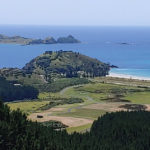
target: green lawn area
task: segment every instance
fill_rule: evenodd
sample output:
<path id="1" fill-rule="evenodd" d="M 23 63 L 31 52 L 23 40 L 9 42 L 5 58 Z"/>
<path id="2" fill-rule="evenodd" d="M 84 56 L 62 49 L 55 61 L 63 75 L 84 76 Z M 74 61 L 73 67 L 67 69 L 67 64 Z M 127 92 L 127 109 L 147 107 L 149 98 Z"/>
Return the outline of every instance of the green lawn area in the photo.
<path id="1" fill-rule="evenodd" d="M 56 98 L 60 97 L 59 93 L 46 92 L 42 92 L 40 93 L 39 93 L 38 97 L 41 101 L 42 100 L 48 99 L 53 97 Z"/>
<path id="2" fill-rule="evenodd" d="M 95 101 L 100 101 L 106 97 L 106 94 L 104 93 L 96 93 L 92 92 L 94 93 L 88 91 L 84 91 L 79 88 L 71 88 L 69 89 L 63 94 L 68 96 L 71 97 L 76 97 L 81 98 L 86 101 L 86 100 Z M 84 85 L 82 88 L 84 89 Z"/>
<path id="3" fill-rule="evenodd" d="M 78 132 L 82 132 L 80 133 L 84 132 L 89 131 L 90 127 L 91 129 L 92 124 L 87 124 L 85 125 L 80 126 L 76 127 L 73 127 L 67 128 L 67 132 L 69 133 Z"/>
<path id="4" fill-rule="evenodd" d="M 9 106 L 11 110 L 15 110 L 19 108 L 21 111 L 22 109 L 22 112 L 29 114 L 36 111 L 36 110 L 45 105 L 49 103 L 49 101 L 40 101 L 36 100 L 38 101 L 34 100 L 36 101 L 30 101 L 20 102 L 8 103 L 8 107 Z"/>
<path id="5" fill-rule="evenodd" d="M 63 113 L 57 113 L 58 116 L 75 117 L 84 118 L 90 119 L 94 119 L 93 120 L 98 118 L 100 116 L 106 113 L 106 112 L 102 110 L 90 109 L 80 108 L 82 109 L 75 109 L 71 112 Z"/>
<path id="6" fill-rule="evenodd" d="M 137 93 L 127 94 L 129 95 L 125 96 L 125 99 L 129 100 L 133 103 L 140 104 L 150 104 L 150 92 L 135 92 Z"/>

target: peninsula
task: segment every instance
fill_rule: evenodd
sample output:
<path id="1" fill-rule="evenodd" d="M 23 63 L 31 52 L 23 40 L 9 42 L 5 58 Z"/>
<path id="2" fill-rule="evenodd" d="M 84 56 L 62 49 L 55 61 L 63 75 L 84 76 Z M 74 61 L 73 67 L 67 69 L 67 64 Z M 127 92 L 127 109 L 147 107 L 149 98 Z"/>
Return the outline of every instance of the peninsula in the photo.
<path id="1" fill-rule="evenodd" d="M 66 37 L 60 37 L 56 40 L 52 37 L 48 37 L 44 39 L 37 39 L 27 38 L 19 36 L 13 36 L 11 37 L 0 34 L 0 44 L 17 44 L 26 45 L 41 44 L 54 44 L 63 43 L 61 44 L 68 43 L 80 43 L 80 41 L 76 39 L 71 35 L 70 35 Z"/>

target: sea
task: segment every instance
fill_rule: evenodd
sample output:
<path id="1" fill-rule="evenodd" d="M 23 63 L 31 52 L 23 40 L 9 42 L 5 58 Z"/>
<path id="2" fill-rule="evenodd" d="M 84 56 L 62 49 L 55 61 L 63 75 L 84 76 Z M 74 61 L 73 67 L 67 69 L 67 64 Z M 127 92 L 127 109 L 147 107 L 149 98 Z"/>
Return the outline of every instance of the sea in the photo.
<path id="1" fill-rule="evenodd" d="M 0 44 L 0 68 L 9 67 L 14 67 L 21 68 L 32 59 L 40 55 L 46 51 L 56 51 L 61 50 L 79 52 L 82 54 L 95 58 L 106 63 L 111 63 L 109 64 L 117 66 L 119 68 L 111 69 L 110 73 L 135 76 L 138 77 L 143 77 L 150 78 L 150 27 L 121 27 L 117 26 L 113 27 L 108 27 L 100 26 L 102 27 L 94 26 L 37 26 L 31 25 L 33 26 L 21 25 L 0 25 L 0 33 L 9 36 L 14 36 L 16 35 L 25 37 L 38 39 L 39 38 L 45 38 L 51 36 L 55 38 L 67 36 L 72 35 L 76 38 L 81 41 L 81 43 L 75 44 L 52 44 L 46 45 L 42 44 L 38 45 L 26 45 L 26 46 L 14 44 Z"/>

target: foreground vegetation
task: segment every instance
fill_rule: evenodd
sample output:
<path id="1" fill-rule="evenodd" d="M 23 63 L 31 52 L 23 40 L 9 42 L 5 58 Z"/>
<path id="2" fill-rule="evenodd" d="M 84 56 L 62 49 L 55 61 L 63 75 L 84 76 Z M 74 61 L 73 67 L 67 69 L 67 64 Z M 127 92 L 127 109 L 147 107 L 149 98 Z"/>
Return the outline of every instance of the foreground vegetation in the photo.
<path id="1" fill-rule="evenodd" d="M 39 150 L 43 149 L 52 150 L 84 150 L 82 149 L 91 150 L 118 150 L 116 149 L 123 150 L 146 150 L 150 149 L 149 138 L 150 140 L 150 119 L 149 121 L 150 116 L 150 112 L 142 111 L 128 112 L 124 112 L 108 113 L 99 118 L 92 124 L 91 131 L 82 134 L 74 133 L 70 135 L 64 130 L 61 131 L 60 127 L 58 131 L 54 130 L 52 126 L 42 125 L 38 123 L 34 122 L 28 121 L 25 115 L 20 112 L 19 110 L 11 112 L 7 106 L 0 102 L 0 145 L 1 149 L 10 150 L 14 149 L 15 150 Z"/>

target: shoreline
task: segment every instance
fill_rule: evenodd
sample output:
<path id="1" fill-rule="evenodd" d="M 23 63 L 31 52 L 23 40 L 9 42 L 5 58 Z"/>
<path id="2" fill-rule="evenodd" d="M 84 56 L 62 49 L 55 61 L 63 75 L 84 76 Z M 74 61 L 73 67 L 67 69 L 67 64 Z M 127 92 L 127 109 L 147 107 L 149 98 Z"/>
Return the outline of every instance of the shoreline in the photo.
<path id="1" fill-rule="evenodd" d="M 115 73 L 108 73 L 110 74 L 106 76 L 109 77 L 115 77 L 120 78 L 131 79 L 142 80 L 146 80 L 150 81 L 150 77 L 141 77 L 132 75 L 128 75 Z"/>

